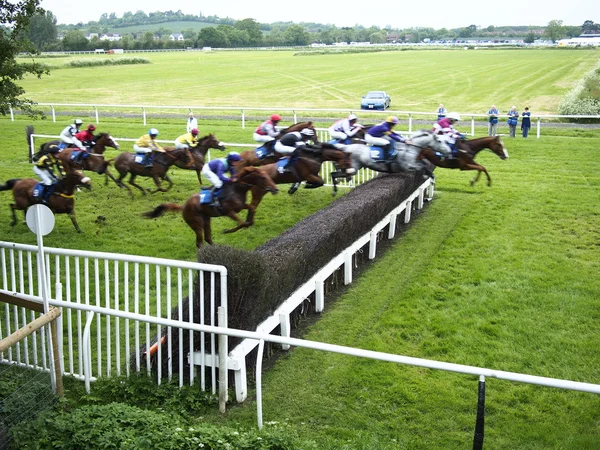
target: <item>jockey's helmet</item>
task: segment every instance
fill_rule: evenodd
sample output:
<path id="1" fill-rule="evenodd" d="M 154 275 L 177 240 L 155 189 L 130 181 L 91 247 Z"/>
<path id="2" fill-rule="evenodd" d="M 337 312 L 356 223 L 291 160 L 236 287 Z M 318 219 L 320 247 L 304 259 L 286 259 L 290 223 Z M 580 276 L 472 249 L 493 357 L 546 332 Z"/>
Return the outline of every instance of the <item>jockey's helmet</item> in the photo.
<path id="1" fill-rule="evenodd" d="M 156 128 L 151 128 L 148 132 L 149 135 L 152 136 L 158 136 L 159 132 Z"/>
<path id="2" fill-rule="evenodd" d="M 89 124 L 87 128 L 88 131 L 95 131 L 96 129 L 95 125 L 93 124 Z"/>
<path id="3" fill-rule="evenodd" d="M 310 136 L 308 137 L 314 136 L 314 131 L 312 129 L 308 128 L 304 128 L 300 133 L 305 136 Z"/>
<path id="4" fill-rule="evenodd" d="M 281 120 L 281 116 L 277 114 L 273 114 L 270 118 L 270 120 L 274 122 L 279 121 Z"/>
<path id="5" fill-rule="evenodd" d="M 348 117 L 349 122 L 350 121 L 359 119 L 358 118 L 355 114 L 350 114 Z"/>
<path id="6" fill-rule="evenodd" d="M 199 134 L 199 132 L 197 128 L 193 128 L 191 131 L 191 133 L 194 137 L 195 136 Z"/>
<path id="7" fill-rule="evenodd" d="M 399 123 L 399 119 L 395 116 L 388 116 L 386 120 L 386 122 L 394 124 L 398 124 Z"/>
<path id="8" fill-rule="evenodd" d="M 75 125 L 78 126 L 82 125 L 83 123 L 84 122 L 80 119 L 75 119 L 74 122 Z"/>
<path id="9" fill-rule="evenodd" d="M 448 119 L 456 121 L 460 121 L 461 120 L 460 115 L 456 112 L 451 112 L 447 114 L 446 117 Z"/>
<path id="10" fill-rule="evenodd" d="M 227 160 L 230 162 L 236 161 L 240 161 L 241 159 L 241 157 L 239 153 L 237 152 L 230 152 L 227 156 Z"/>

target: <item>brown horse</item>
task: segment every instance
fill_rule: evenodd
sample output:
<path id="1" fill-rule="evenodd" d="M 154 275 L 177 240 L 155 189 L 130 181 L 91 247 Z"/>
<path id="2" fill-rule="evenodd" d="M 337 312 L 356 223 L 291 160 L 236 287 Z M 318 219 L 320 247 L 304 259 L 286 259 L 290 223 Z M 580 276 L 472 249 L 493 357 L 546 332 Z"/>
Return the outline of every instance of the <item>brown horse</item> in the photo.
<path id="1" fill-rule="evenodd" d="M 148 190 L 151 194 L 159 191 L 166 192 L 172 187 L 173 183 L 167 173 L 169 167 L 179 161 L 187 163 L 191 163 L 188 149 L 173 149 L 173 150 L 162 152 L 155 152 L 155 156 L 153 162 L 153 167 L 149 168 L 142 164 L 135 162 L 135 154 L 128 152 L 124 152 L 118 155 L 114 160 L 114 165 L 120 176 L 115 181 L 119 187 L 127 189 L 133 199 L 134 195 L 131 189 L 123 183 L 123 180 L 129 173 L 130 177 L 128 183 L 138 189 L 146 196 Z M 155 190 L 151 191 L 135 183 L 136 176 L 148 177 L 152 177 L 157 187 Z M 162 187 L 161 179 L 169 183 L 166 189 Z"/>
<path id="2" fill-rule="evenodd" d="M 243 209 L 249 209 L 246 199 L 247 193 L 250 189 L 260 191 L 263 195 L 267 192 L 278 193 L 278 188 L 269 176 L 257 168 L 253 167 L 247 167 L 238 174 L 236 181 L 225 184 L 221 195 L 220 206 L 216 207 L 208 204 L 200 204 L 199 194 L 191 195 L 183 206 L 170 203 L 161 204 L 151 211 L 141 214 L 147 218 L 154 218 L 162 216 L 166 211 L 181 211 L 185 221 L 196 234 L 196 246 L 200 248 L 205 240 L 209 245 L 213 244 L 211 232 L 211 217 L 227 216 L 236 221 L 238 225 L 231 229 L 224 231 L 224 233 L 231 233 L 243 228 L 251 226 L 253 222 L 244 221 L 236 214 Z"/>
<path id="3" fill-rule="evenodd" d="M 99 174 L 106 174 L 106 176 L 116 182 L 115 178 L 108 169 L 110 162 L 104 159 L 104 153 L 107 146 L 115 149 L 119 149 L 119 144 L 107 133 L 100 133 L 94 138 L 95 145 L 90 148 L 89 156 L 79 162 L 72 161 L 71 157 L 76 148 L 70 147 L 66 148 L 59 152 L 56 156 L 62 163 L 66 171 L 81 170 L 89 170 Z"/>
<path id="4" fill-rule="evenodd" d="M 300 155 L 294 164 L 292 171 L 280 172 L 277 163 L 259 167 L 262 172 L 266 174 L 277 184 L 294 183 L 288 192 L 290 195 L 296 192 L 302 181 L 306 181 L 306 188 L 316 188 L 320 187 L 324 184 L 324 180 L 320 177 L 319 173 L 321 166 L 324 161 L 332 161 L 342 170 L 331 173 L 334 186 L 334 196 L 337 192 L 337 178 L 348 178 L 354 171 L 350 157 L 350 155 L 340 150 L 329 144 L 321 143 L 308 150 L 303 150 L 300 147 Z M 256 188 L 251 188 L 252 198 L 248 210 L 248 214 L 246 220 L 250 227 L 253 223 L 254 213 L 266 192 Z"/>
<path id="5" fill-rule="evenodd" d="M 477 170 L 478 174 L 470 183 L 472 187 L 479 179 L 482 172 L 485 173 L 488 179 L 488 186 L 491 186 L 491 178 L 487 170 L 483 165 L 479 164 L 474 161 L 475 156 L 483 149 L 489 149 L 495 154 L 503 160 L 507 159 L 509 155 L 503 143 L 498 136 L 488 137 L 457 141 L 459 150 L 465 150 L 459 152 L 457 158 L 441 158 L 438 154 L 428 147 L 422 149 L 417 156 L 417 160 L 426 160 L 438 167 L 453 169 L 468 170 Z"/>
<path id="6" fill-rule="evenodd" d="M 56 214 L 68 214 L 77 232 L 82 232 L 77 222 L 74 207 L 74 193 L 76 188 L 80 185 L 91 189 L 91 180 L 79 171 L 68 172 L 64 178 L 58 180 L 47 202 L 47 206 Z M 32 178 L 25 179 L 12 179 L 7 181 L 5 185 L 0 185 L 0 191 L 12 190 L 15 202 L 10 205 L 12 212 L 13 219 L 10 225 L 13 226 L 17 224 L 16 210 L 22 210 L 25 212 L 29 206 L 40 202 L 33 197 L 33 191 L 38 181 Z"/>
<path id="7" fill-rule="evenodd" d="M 239 169 L 250 166 L 259 166 L 273 163 L 285 156 L 271 148 L 268 156 L 263 157 L 261 160 L 258 156 L 255 149 L 245 151 L 240 153 L 241 160 L 238 165 Z M 300 122 L 281 130 L 275 140 L 280 139 L 284 135 L 291 132 L 298 131 L 298 132 L 306 128 L 312 129 L 314 133 L 313 140 L 315 144 L 319 143 L 317 135 L 317 131 L 314 126 L 312 121 Z M 260 147 L 264 146 L 270 146 L 274 145 L 275 141 L 260 145 Z"/>
<path id="8" fill-rule="evenodd" d="M 209 149 L 225 150 L 226 148 L 212 133 L 200 139 L 197 146 L 189 149 L 188 161 L 177 160 L 174 165 L 180 168 L 190 170 L 196 170 L 199 183 L 201 183 L 201 170 L 205 163 L 206 152 L 207 153 Z M 165 147 L 165 150 L 175 149 L 173 147 Z"/>

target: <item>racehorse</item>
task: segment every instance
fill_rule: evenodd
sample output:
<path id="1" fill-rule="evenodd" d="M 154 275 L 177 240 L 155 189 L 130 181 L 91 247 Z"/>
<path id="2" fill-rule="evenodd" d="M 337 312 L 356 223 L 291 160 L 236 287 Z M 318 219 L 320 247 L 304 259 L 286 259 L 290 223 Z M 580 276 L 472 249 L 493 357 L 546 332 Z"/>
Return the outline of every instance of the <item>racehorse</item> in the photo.
<path id="1" fill-rule="evenodd" d="M 133 199 L 134 195 L 131 189 L 123 183 L 123 180 L 129 173 L 130 177 L 128 183 L 137 188 L 145 195 L 147 190 L 135 183 L 136 176 L 148 177 L 152 177 L 157 187 L 158 188 L 149 193 L 166 192 L 171 188 L 173 184 L 167 173 L 169 167 L 179 161 L 190 163 L 189 151 L 186 149 L 173 149 L 173 150 L 162 152 L 155 152 L 152 168 L 145 167 L 144 164 L 136 163 L 134 154 L 129 152 L 124 152 L 118 155 L 114 160 L 114 165 L 120 176 L 115 181 L 119 187 L 127 189 Z M 165 180 L 169 183 L 166 189 L 162 187 L 161 180 Z"/>
<path id="2" fill-rule="evenodd" d="M 255 167 L 246 167 L 236 176 L 236 181 L 224 184 L 219 207 L 200 203 L 200 194 L 191 195 L 183 206 L 170 203 L 161 204 L 151 211 L 141 214 L 147 218 L 154 218 L 162 216 L 167 211 L 181 211 L 185 221 L 196 234 L 196 245 L 199 249 L 205 240 L 209 245 L 213 245 L 211 230 L 211 217 L 227 216 L 237 222 L 237 226 L 223 233 L 232 233 L 240 229 L 250 227 L 253 222 L 244 221 L 236 214 L 243 209 L 249 209 L 246 199 L 247 193 L 250 189 L 259 191 L 263 193 L 268 192 L 276 194 L 278 189 L 274 182 L 267 174 Z"/>
<path id="3" fill-rule="evenodd" d="M 212 134 L 210 134 L 200 139 L 197 146 L 189 149 L 188 161 L 176 160 L 174 165 L 180 168 L 190 170 L 196 170 L 199 183 L 201 183 L 201 170 L 205 163 L 206 152 L 210 149 L 226 150 L 225 146 Z M 169 150 L 174 149 L 174 147 L 165 147 L 165 150 Z"/>
<path id="4" fill-rule="evenodd" d="M 395 157 L 391 160 L 384 161 L 379 159 L 374 159 L 374 154 L 378 156 L 379 152 L 378 147 L 373 147 L 362 144 L 352 144 L 343 146 L 335 145 L 351 155 L 352 164 L 353 168 L 357 171 L 363 168 L 371 169 L 378 172 L 389 173 L 411 172 L 423 170 L 428 177 L 434 177 L 427 164 L 417 158 L 421 147 L 427 144 L 434 145 L 435 138 L 431 135 L 427 136 L 425 135 L 421 138 L 413 138 L 412 145 L 404 144 L 396 144 L 396 152 Z"/>
<path id="5" fill-rule="evenodd" d="M 509 157 L 508 153 L 503 143 L 498 136 L 488 136 L 469 140 L 458 141 L 459 150 L 464 150 L 464 152 L 459 151 L 456 158 L 442 158 L 431 148 L 427 147 L 422 149 L 417 157 L 417 160 L 426 160 L 439 167 L 445 168 L 465 170 L 478 170 L 477 176 L 469 183 L 472 187 L 479 179 L 483 171 L 488 179 L 488 186 L 491 186 L 491 178 L 486 168 L 482 165 L 474 161 L 475 156 L 483 149 L 489 149 L 501 159 L 504 160 Z"/>
<path id="6" fill-rule="evenodd" d="M 84 176 L 82 172 L 78 171 L 72 171 L 57 182 L 46 204 L 56 214 L 68 214 L 77 232 L 82 232 L 77 222 L 74 207 L 74 193 L 77 186 L 81 185 L 91 189 L 91 181 L 89 177 Z M 16 210 L 22 210 L 25 212 L 29 206 L 39 203 L 38 199 L 33 197 L 33 192 L 35 187 L 38 183 L 37 179 L 30 178 L 25 179 L 10 179 L 4 185 L 0 185 L 0 191 L 12 190 L 14 199 L 14 203 L 10 205 L 12 212 L 13 219 L 10 225 L 13 226 L 17 224 Z"/>
<path id="7" fill-rule="evenodd" d="M 79 149 L 72 147 L 65 148 L 54 154 L 61 162 L 67 172 L 77 170 L 89 170 L 99 174 L 105 174 L 114 181 L 116 181 L 108 169 L 110 162 L 106 161 L 103 155 L 107 146 L 115 149 L 119 149 L 119 145 L 109 134 L 104 132 L 96 135 L 94 139 L 95 145 L 91 147 L 88 157 L 77 163 L 70 159 L 74 151 Z M 54 146 L 58 145 L 61 141 L 55 140 L 44 143 L 40 146 L 39 153 L 48 152 Z M 33 126 L 27 126 L 26 131 L 28 144 L 31 145 L 30 135 L 34 133 Z"/>
<path id="8" fill-rule="evenodd" d="M 245 167 L 252 166 L 258 166 L 270 164 L 275 162 L 284 156 L 274 150 L 272 147 L 277 139 L 278 140 L 286 134 L 295 131 L 300 131 L 306 128 L 313 130 L 314 134 L 313 139 L 313 143 L 318 144 L 317 130 L 315 128 L 312 121 L 300 122 L 281 130 L 275 140 L 268 143 L 262 144 L 257 148 L 260 148 L 264 146 L 269 148 L 269 154 L 262 157 L 262 158 L 257 155 L 256 148 L 251 150 L 244 151 L 240 153 L 241 160 L 237 166 L 240 170 Z"/>

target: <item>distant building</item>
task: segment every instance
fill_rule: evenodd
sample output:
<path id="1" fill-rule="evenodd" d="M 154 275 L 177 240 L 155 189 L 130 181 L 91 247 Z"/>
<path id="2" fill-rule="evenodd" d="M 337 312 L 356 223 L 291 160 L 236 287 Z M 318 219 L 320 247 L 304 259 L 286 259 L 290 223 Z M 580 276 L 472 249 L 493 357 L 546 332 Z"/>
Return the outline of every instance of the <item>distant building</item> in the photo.
<path id="1" fill-rule="evenodd" d="M 102 34 L 100 37 L 101 40 L 113 41 L 117 41 L 121 39 L 122 38 L 120 34 L 116 33 L 105 33 L 107 34 Z"/>
<path id="2" fill-rule="evenodd" d="M 562 39 L 558 41 L 558 46 L 600 46 L 600 34 L 584 34 L 577 37 L 566 39 Z"/>
<path id="3" fill-rule="evenodd" d="M 184 37 L 183 34 L 179 33 L 174 33 L 170 35 L 169 38 L 172 41 L 184 41 Z"/>

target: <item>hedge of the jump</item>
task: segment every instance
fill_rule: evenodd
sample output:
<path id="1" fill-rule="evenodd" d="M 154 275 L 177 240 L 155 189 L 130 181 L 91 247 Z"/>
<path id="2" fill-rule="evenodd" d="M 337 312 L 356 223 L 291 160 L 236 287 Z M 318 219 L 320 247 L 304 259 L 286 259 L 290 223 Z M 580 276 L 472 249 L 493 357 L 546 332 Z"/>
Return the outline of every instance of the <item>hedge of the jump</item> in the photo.
<path id="1" fill-rule="evenodd" d="M 278 306 L 328 262 L 366 233 L 404 200 L 408 198 L 424 180 L 421 172 L 406 174 L 382 174 L 334 201 L 331 205 L 303 220 L 287 231 L 253 251 L 245 251 L 224 245 L 204 246 L 198 252 L 198 262 L 222 265 L 228 269 L 228 327 L 253 331 L 263 321 L 271 315 Z M 229 351 L 239 343 L 239 339 L 229 337 Z M 184 320 L 188 320 L 189 306 L 187 300 L 183 307 Z M 200 311 L 199 299 L 196 292 L 193 311 Z M 188 333 L 184 333 L 184 349 L 188 348 Z M 174 341 L 172 347 L 174 353 L 178 348 L 178 342 Z M 179 318 L 176 307 L 173 311 L 173 318 Z M 206 300 L 204 311 L 210 311 L 210 306 Z M 178 333 L 172 333 L 173 339 L 178 339 Z M 199 339 L 194 348 L 200 349 Z M 291 319 L 293 328 L 296 319 Z M 398 220 L 399 226 L 404 221 Z"/>

